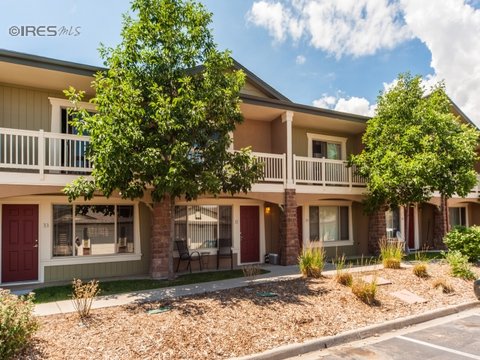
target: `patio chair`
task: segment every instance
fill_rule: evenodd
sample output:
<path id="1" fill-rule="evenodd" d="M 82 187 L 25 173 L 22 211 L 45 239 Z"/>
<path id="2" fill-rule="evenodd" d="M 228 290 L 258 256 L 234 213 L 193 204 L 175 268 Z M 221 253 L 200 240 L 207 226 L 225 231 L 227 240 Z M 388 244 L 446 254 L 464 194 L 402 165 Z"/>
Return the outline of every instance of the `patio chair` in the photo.
<path id="1" fill-rule="evenodd" d="M 197 261 L 199 262 L 200 270 L 202 270 L 201 256 L 199 252 L 197 251 L 190 252 L 187 245 L 186 241 L 182 240 L 175 240 L 175 242 L 179 256 L 178 264 L 177 265 L 176 272 L 178 272 L 179 266 L 181 261 L 188 261 L 187 270 L 189 269 L 191 274 L 192 270 L 191 265 L 191 261 Z"/>
<path id="2" fill-rule="evenodd" d="M 217 250 L 217 269 L 218 271 L 219 267 L 220 258 L 230 258 L 231 268 L 232 271 L 233 269 L 233 253 L 231 245 L 231 239 L 219 239 L 219 247 Z"/>

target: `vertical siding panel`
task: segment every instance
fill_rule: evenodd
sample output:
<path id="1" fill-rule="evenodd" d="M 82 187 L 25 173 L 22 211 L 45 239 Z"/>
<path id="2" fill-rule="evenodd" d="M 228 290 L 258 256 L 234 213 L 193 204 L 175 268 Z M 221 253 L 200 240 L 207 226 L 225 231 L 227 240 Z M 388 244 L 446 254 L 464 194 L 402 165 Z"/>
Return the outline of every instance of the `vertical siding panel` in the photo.
<path id="1" fill-rule="evenodd" d="M 34 93 L 32 90 L 28 89 L 26 91 L 26 97 L 25 101 L 26 105 L 26 116 L 24 120 L 23 128 L 27 129 L 27 124 L 29 121 L 33 121 L 35 114 L 33 97 L 34 99 Z"/>
<path id="2" fill-rule="evenodd" d="M 18 107 L 18 118 L 17 122 L 19 125 L 22 121 L 22 119 L 26 119 L 27 117 L 27 93 L 26 89 L 22 88 L 18 90 L 19 97 L 18 95 L 19 102 Z"/>
<path id="3" fill-rule="evenodd" d="M 12 127 L 11 112 L 11 88 L 5 88 L 4 95 L 4 102 L 3 106 L 4 110 L 4 119 L 6 127 Z"/>
<path id="4" fill-rule="evenodd" d="M 0 86 L 0 127 L 6 127 L 6 122 L 4 114 L 4 88 L 5 90 L 4 86 Z"/>
<path id="5" fill-rule="evenodd" d="M 19 96 L 19 90 L 16 88 L 12 88 L 11 93 L 11 123 L 14 127 L 19 121 L 19 105 L 20 101 Z"/>

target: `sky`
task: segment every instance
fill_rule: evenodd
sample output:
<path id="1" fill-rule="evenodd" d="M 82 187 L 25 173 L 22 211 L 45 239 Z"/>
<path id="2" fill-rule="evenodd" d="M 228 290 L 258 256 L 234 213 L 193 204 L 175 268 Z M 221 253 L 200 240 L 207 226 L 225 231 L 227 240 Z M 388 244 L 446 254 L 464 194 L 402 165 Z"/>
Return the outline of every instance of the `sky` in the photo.
<path id="1" fill-rule="evenodd" d="M 399 73 L 408 72 L 423 76 L 426 89 L 441 80 L 445 81 L 448 95 L 476 124 L 480 124 L 480 0 L 445 0 L 439 1 L 409 0 L 201 0 L 207 9 L 213 13 L 212 31 L 219 48 L 231 50 L 234 58 L 270 85 L 294 102 L 364 115 L 373 116 L 378 94 L 392 85 Z M 1 0 L 0 5 L 0 48 L 93 65 L 104 65 L 97 50 L 100 43 L 113 46 L 120 42 L 122 14 L 130 10 L 129 0 L 42 0 Z M 22 26 L 49 27 L 57 32 L 55 36 L 43 36 L 21 33 Z"/>

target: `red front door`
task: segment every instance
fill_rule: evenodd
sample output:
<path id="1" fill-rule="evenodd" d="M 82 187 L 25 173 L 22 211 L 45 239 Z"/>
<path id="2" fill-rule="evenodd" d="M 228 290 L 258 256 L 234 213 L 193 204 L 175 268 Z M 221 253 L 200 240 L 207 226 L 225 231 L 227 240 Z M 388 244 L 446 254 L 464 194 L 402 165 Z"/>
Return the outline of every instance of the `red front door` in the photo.
<path id="1" fill-rule="evenodd" d="M 404 217 L 405 221 L 405 234 L 408 234 L 408 246 L 411 250 L 415 248 L 415 238 L 414 240 L 415 235 L 415 231 L 414 212 L 414 207 L 409 207 L 408 210 L 405 207 L 405 213 Z M 407 224 L 407 216 L 406 212 L 409 211 L 408 218 L 409 216 L 409 224 Z"/>
<path id="2" fill-rule="evenodd" d="M 38 205 L 3 205 L 2 210 L 2 282 L 12 282 L 34 280 L 38 280 Z"/>
<path id="3" fill-rule="evenodd" d="M 241 238 L 240 245 L 240 259 L 241 263 L 259 262 L 260 258 L 259 243 L 259 206 L 240 206 L 240 234 Z"/>

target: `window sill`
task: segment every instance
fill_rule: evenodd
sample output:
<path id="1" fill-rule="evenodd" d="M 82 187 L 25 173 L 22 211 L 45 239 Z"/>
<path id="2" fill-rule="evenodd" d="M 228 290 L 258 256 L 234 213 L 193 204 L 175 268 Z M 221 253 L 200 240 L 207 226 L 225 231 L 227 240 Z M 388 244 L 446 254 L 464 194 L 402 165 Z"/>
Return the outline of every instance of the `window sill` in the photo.
<path id="1" fill-rule="evenodd" d="M 354 243 L 353 240 L 342 240 L 340 241 L 325 241 L 327 242 L 321 241 L 311 241 L 309 242 L 311 246 L 315 247 L 320 245 L 324 247 L 324 248 L 331 247 L 347 246 L 351 246 L 355 244 Z"/>
<path id="2" fill-rule="evenodd" d="M 142 254 L 132 253 L 134 254 L 123 254 L 101 255 L 75 256 L 68 256 L 51 258 L 46 260 L 42 260 L 42 264 L 47 266 L 64 265 L 90 264 L 97 263 L 121 262 L 126 261 L 136 261 L 141 260 Z"/>

